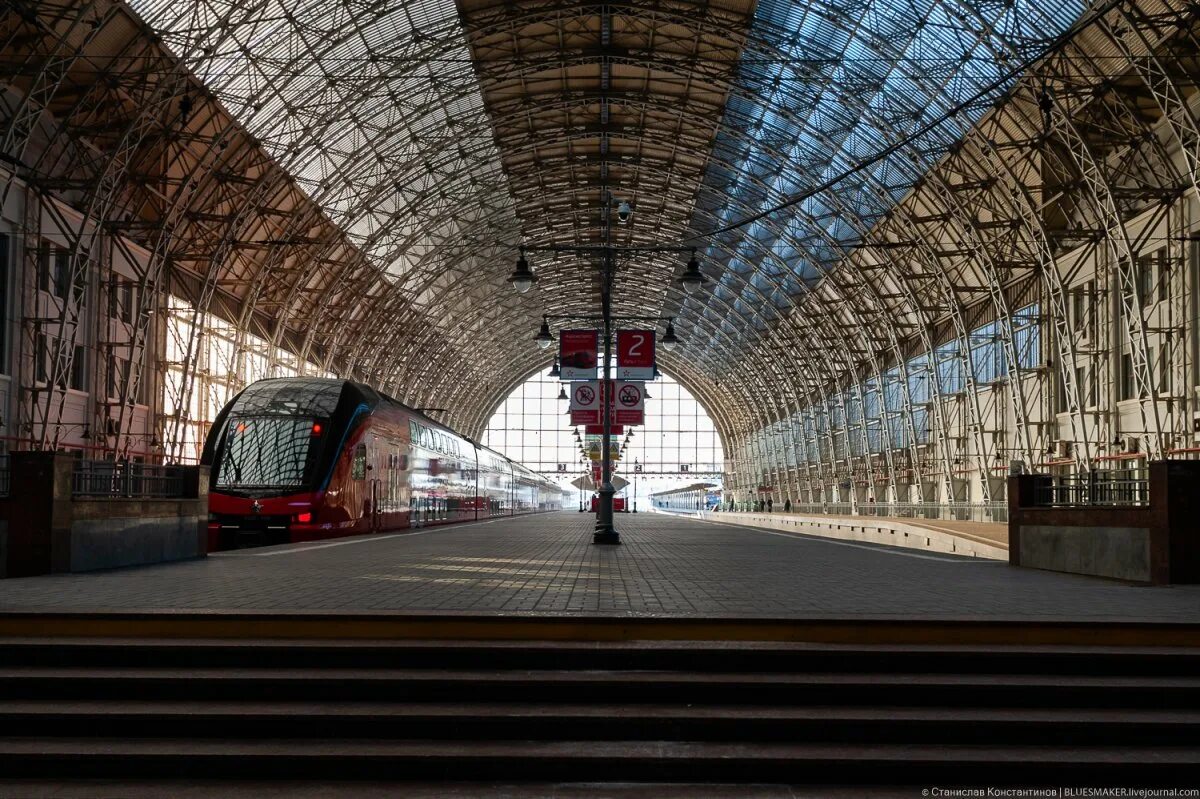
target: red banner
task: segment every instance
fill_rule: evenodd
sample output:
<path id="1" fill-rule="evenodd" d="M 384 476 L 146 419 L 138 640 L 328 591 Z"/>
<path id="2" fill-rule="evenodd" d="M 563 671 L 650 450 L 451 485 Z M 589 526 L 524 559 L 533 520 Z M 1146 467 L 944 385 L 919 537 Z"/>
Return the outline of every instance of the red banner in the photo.
<path id="1" fill-rule="evenodd" d="M 617 369 L 615 374 L 619 380 L 653 380 L 656 355 L 655 348 L 656 334 L 654 330 L 618 330 L 616 336 Z"/>
<path id="2" fill-rule="evenodd" d="M 608 394 L 608 417 L 611 425 L 644 425 L 644 404 L 645 384 L 640 382 L 618 381 L 590 381 L 572 383 L 569 391 L 571 425 L 601 425 L 603 417 L 601 410 L 601 386 L 606 386 Z"/>
<path id="3" fill-rule="evenodd" d="M 618 382 L 614 405 L 614 419 L 621 424 L 638 425 L 644 424 L 644 384 L 635 382 Z"/>
<path id="4" fill-rule="evenodd" d="M 585 434 L 592 435 L 603 435 L 603 424 L 588 424 L 585 428 Z M 616 436 L 624 434 L 624 425 L 610 424 L 610 435 Z"/>
<path id="5" fill-rule="evenodd" d="M 587 424 L 599 424 L 602 420 L 600 407 L 599 384 L 595 382 L 580 382 L 571 384 L 570 401 L 570 416 L 572 425 Z"/>
<path id="6" fill-rule="evenodd" d="M 560 345 L 559 359 L 560 363 L 561 380 L 595 380 L 598 375 L 598 332 L 594 330 L 562 330 L 559 337 Z"/>

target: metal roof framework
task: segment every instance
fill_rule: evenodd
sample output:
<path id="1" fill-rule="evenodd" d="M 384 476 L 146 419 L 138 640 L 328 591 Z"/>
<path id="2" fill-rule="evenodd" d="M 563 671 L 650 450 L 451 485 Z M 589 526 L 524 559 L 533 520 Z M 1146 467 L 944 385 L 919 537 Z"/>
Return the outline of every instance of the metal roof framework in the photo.
<path id="1" fill-rule="evenodd" d="M 14 91 L 1 118 L 3 163 L 16 177 L 150 250 L 143 283 L 175 293 L 335 373 L 363 379 L 417 406 L 446 406 L 451 424 L 475 436 L 510 389 L 550 361 L 531 341 L 542 313 L 590 315 L 599 296 L 595 265 L 573 257 L 537 258 L 538 290 L 519 297 L 505 283 L 519 246 L 602 242 L 606 195 L 634 206 L 633 222 L 609 231 L 617 245 L 694 241 L 711 282 L 695 297 L 677 289 L 678 262 L 668 255 L 629 259 L 618 270 L 616 314 L 675 315 L 684 344 L 660 361 L 706 405 L 726 441 L 833 396 L 951 338 L 966 341 L 972 320 L 1010 317 L 1023 293 L 1039 291 L 1051 325 L 1067 318 L 1062 279 L 1052 259 L 1083 242 L 1108 251 L 1129 283 L 1136 244 L 1123 231 L 1123 218 L 1197 188 L 1200 141 L 1194 108 L 1197 14 L 1184 2 L 1113 2 L 1092 8 L 1014 0 L 845 0 L 836 3 L 633 0 L 623 3 L 263 0 L 12 1 L 0 20 L 0 75 Z M 1126 313 L 1138 381 L 1153 384 L 1141 313 Z M 1054 339 L 1066 364 L 1074 346 L 1066 329 Z M 1078 416 L 1077 387 L 1063 374 L 1071 412 Z M 1182 146 L 1185 164 L 1166 155 L 1171 144 Z M 755 223 L 716 233 L 737 220 L 758 216 Z"/>

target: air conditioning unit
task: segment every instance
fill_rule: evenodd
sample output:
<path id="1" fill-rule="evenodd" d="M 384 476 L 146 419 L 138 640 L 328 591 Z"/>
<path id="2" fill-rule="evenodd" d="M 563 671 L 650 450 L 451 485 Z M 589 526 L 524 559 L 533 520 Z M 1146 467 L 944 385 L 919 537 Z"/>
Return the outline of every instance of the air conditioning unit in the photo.
<path id="1" fill-rule="evenodd" d="M 1060 439 L 1055 442 L 1055 454 L 1057 458 L 1065 458 L 1070 457 L 1071 441 L 1064 439 Z"/>

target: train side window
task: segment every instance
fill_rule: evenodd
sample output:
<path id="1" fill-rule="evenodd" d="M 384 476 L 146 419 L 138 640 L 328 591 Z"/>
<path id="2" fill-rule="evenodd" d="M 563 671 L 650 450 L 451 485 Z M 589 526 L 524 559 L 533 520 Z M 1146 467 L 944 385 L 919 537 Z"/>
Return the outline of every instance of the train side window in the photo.
<path id="1" fill-rule="evenodd" d="M 365 444 L 358 444 L 354 451 L 352 466 L 352 480 L 363 480 L 366 476 L 366 448 Z"/>

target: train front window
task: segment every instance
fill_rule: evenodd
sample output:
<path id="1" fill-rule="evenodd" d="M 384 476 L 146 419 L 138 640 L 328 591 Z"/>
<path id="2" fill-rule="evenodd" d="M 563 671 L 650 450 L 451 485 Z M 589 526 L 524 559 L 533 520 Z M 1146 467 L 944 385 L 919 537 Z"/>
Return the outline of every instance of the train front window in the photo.
<path id="1" fill-rule="evenodd" d="M 296 488 L 304 485 L 326 425 L 326 421 L 286 416 L 257 416 L 231 418 L 219 464 L 216 488 L 262 489 L 267 488 Z"/>

